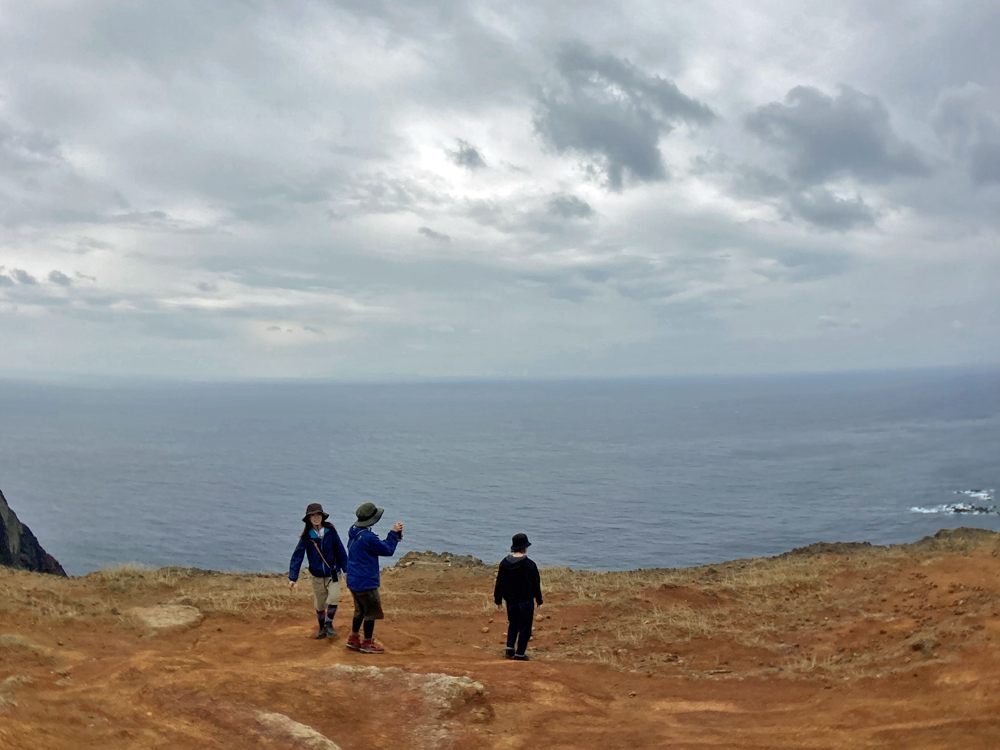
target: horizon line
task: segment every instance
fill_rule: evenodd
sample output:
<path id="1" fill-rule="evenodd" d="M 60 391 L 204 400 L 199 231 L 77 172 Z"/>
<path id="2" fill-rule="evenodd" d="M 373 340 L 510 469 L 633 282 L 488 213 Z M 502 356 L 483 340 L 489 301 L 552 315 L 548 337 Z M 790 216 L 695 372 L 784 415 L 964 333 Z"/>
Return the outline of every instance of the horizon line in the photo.
<path id="1" fill-rule="evenodd" d="M 143 374 L 58 373 L 42 374 L 0 374 L 0 384 L 25 385 L 82 386 L 91 387 L 105 385 L 175 385 L 180 386 L 217 385 L 399 385 L 481 383 L 577 383 L 762 379 L 799 377 L 848 376 L 885 376 L 909 374 L 958 373 L 981 373 L 1000 372 L 1000 362 L 866 368 L 782 370 L 755 370 L 739 372 L 713 372 L 630 374 L 577 374 L 531 375 L 494 374 L 432 375 L 398 374 L 359 376 L 253 376 L 240 378 L 218 377 L 166 376 Z"/>

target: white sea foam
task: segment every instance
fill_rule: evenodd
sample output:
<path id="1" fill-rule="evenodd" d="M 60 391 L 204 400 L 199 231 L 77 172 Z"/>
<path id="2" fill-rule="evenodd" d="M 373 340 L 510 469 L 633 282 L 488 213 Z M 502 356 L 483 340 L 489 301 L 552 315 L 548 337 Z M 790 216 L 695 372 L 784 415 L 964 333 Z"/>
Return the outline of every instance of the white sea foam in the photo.
<path id="1" fill-rule="evenodd" d="M 969 498 L 972 502 L 964 501 L 924 507 L 910 507 L 911 512 L 930 514 L 943 513 L 980 515 L 990 515 L 995 514 L 1000 515 L 1000 508 L 990 504 L 994 499 L 995 490 L 990 489 L 955 490 L 954 494 Z"/>
<path id="2" fill-rule="evenodd" d="M 978 500 L 989 502 L 993 500 L 995 491 L 994 489 L 972 489 L 968 490 L 960 490 L 955 492 L 955 494 L 966 496 Z"/>
<path id="3" fill-rule="evenodd" d="M 929 514 L 952 512 L 951 510 L 952 506 L 950 505 L 936 505 L 938 506 L 918 507 L 911 507 L 910 512 Z"/>

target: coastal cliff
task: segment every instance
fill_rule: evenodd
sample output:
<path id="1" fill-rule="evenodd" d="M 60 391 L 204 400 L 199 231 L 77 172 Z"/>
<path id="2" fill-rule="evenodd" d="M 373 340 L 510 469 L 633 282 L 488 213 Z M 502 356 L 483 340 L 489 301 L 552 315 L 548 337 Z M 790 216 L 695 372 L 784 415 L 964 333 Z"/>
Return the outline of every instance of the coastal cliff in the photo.
<path id="1" fill-rule="evenodd" d="M 382 594 L 386 615 L 375 630 L 387 653 L 369 656 L 343 648 L 351 616 L 350 594 L 343 590 L 336 637 L 317 641 L 309 585 L 290 593 L 285 574 L 229 574 L 186 568 L 119 567 L 67 579 L 0 567 L 0 748 L 15 750 L 206 748 L 470 750 L 704 748 L 1000 748 L 1000 533 L 960 528 L 905 545 L 821 544 L 783 555 L 687 568 L 602 573 L 542 567 L 545 604 L 538 610 L 527 664 L 501 658 L 506 619 L 491 603 L 495 567 L 455 555 L 413 552 L 384 570 Z"/>
<path id="2" fill-rule="evenodd" d="M 20 521 L 0 490 L 0 565 L 37 572 L 66 576 L 66 572 L 57 560 L 43 549 L 30 529 Z"/>

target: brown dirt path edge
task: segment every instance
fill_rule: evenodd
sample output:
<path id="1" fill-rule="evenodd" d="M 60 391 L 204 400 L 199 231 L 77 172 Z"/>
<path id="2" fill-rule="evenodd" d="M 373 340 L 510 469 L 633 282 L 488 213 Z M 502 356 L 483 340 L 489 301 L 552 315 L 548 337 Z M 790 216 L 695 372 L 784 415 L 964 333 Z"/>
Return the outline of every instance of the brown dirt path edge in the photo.
<path id="1" fill-rule="evenodd" d="M 574 748 L 998 748 L 1000 736 L 1000 534 L 949 531 L 910 546 L 830 549 L 688 569 L 600 573 L 543 568 L 547 604 L 539 610 L 531 662 L 513 663 L 500 658 L 505 622 L 490 604 L 493 569 L 474 565 L 451 566 L 444 555 L 387 570 L 383 581 L 387 619 L 376 630 L 388 653 L 369 657 L 343 648 L 343 638 L 315 642 L 308 595 L 286 593 L 281 576 L 250 576 L 177 569 L 124 568 L 66 580 L 0 568 L 0 749 L 77 748 L 455 748 Z M 336 618 L 343 636 L 351 613 L 348 605 Z M 168 613 L 200 613 L 190 617 L 156 617 L 159 605 Z"/>

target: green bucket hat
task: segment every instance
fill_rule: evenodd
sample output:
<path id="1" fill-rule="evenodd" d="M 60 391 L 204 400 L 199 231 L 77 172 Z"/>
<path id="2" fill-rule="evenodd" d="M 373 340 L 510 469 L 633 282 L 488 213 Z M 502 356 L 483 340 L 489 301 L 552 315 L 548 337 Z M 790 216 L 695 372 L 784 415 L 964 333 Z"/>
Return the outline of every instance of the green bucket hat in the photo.
<path id="1" fill-rule="evenodd" d="M 360 505 L 356 510 L 357 520 L 354 525 L 363 528 L 370 527 L 379 521 L 384 512 L 384 508 L 379 508 L 374 503 L 366 502 Z"/>

